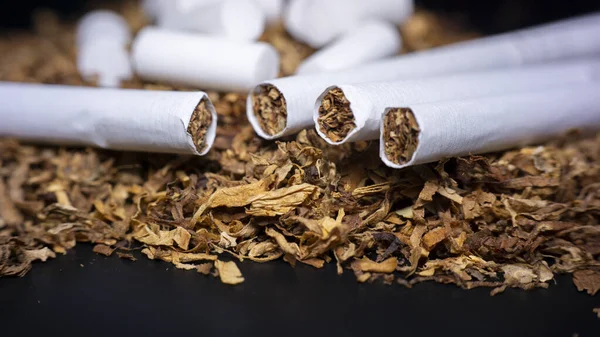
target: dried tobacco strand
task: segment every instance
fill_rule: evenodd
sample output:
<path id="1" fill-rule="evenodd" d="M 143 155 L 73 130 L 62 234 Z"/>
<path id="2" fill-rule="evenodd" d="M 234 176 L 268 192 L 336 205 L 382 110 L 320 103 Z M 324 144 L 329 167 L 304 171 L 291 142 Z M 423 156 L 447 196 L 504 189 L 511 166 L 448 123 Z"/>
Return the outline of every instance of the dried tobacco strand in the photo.
<path id="1" fill-rule="evenodd" d="M 417 148 L 419 140 L 420 129 L 412 111 L 406 108 L 396 108 L 388 111 L 385 115 L 383 123 L 383 138 L 382 140 L 385 144 L 385 154 L 388 159 L 397 164 L 403 164 L 409 162 Z"/>
<path id="2" fill-rule="evenodd" d="M 262 131 L 269 135 L 276 135 L 280 133 L 286 128 L 287 122 L 287 109 L 285 99 L 279 90 L 275 86 L 268 84 L 264 84 L 255 88 L 251 95 L 253 112 L 255 117 L 259 124 Z"/>
<path id="3" fill-rule="evenodd" d="M 213 117 L 211 112 L 208 106 L 209 102 L 207 97 L 203 97 L 198 105 L 197 105 L 192 114 L 187 131 L 191 136 L 196 148 L 197 152 L 201 153 L 205 152 L 208 145 L 207 138 L 207 134 L 209 131 L 209 126 L 211 126 L 213 122 Z"/>
<path id="4" fill-rule="evenodd" d="M 326 135 L 332 142 L 339 142 L 346 138 L 350 132 L 356 128 L 355 119 L 349 102 L 344 93 L 338 86 L 327 91 L 321 100 L 321 104 L 318 109 L 319 116 L 318 119 L 318 127 L 322 133 Z"/>

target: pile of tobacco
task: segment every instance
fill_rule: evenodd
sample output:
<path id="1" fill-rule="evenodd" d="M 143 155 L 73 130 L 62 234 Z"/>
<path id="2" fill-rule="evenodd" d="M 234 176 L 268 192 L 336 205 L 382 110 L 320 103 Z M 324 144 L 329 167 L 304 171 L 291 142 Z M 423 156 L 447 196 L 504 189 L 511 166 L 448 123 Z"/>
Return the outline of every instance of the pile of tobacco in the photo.
<path id="1" fill-rule="evenodd" d="M 226 254 L 240 261 L 265 262 L 282 259 L 293 266 L 301 262 L 321 269 L 326 263 L 336 264 L 338 273 L 353 272 L 359 282 L 380 281 L 408 286 L 428 280 L 455 284 L 463 288 L 492 287 L 492 295 L 510 287 L 529 289 L 548 286 L 557 274 L 570 273 L 577 288 L 594 295 L 600 288 L 600 137 L 581 139 L 576 133 L 553 143 L 496 154 L 449 159 L 442 162 L 400 170 L 389 169 L 379 162 L 376 142 L 329 147 L 312 129 L 280 142 L 261 141 L 245 119 L 245 97 L 236 93 L 210 93 L 220 117 L 215 147 L 207 157 L 196 157 L 114 152 L 91 149 L 46 147 L 23 144 L 10 139 L 0 139 L 0 276 L 25 275 L 34 263 L 65 254 L 79 242 L 92 243 L 96 253 L 135 259 L 131 251 L 139 248 L 146 258 L 162 260 L 183 269 L 220 277 L 224 283 L 235 284 L 245 281 L 235 262 L 221 261 Z M 34 32 L 12 32 L 0 36 L 0 80 L 87 85 L 76 72 L 72 22 L 63 22 L 50 12 L 38 12 Z M 408 50 L 422 49 L 474 36 L 449 25 L 431 13 L 420 12 L 402 29 Z M 280 27 L 273 27 L 263 36 L 281 52 L 283 75 L 292 73 L 296 65 L 313 50 L 291 39 Z M 134 2 L 125 2 L 119 9 L 137 30 L 147 23 Z M 159 90 L 174 88 L 160 84 L 131 81 L 126 87 Z"/>

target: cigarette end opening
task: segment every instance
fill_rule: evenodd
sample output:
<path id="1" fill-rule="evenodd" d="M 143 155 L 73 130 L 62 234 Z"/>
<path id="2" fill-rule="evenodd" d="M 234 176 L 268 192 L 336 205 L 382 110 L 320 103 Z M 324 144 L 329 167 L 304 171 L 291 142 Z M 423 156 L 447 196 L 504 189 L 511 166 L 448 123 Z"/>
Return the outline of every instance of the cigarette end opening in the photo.
<path id="1" fill-rule="evenodd" d="M 354 115 L 350 107 L 350 102 L 346 97 L 342 89 L 335 87 L 327 92 L 323 97 L 319 109 L 318 126 L 320 131 L 330 140 L 334 142 L 338 142 L 343 141 L 356 126 Z"/>
<path id="2" fill-rule="evenodd" d="M 212 118 L 212 114 L 208 106 L 208 100 L 205 96 L 202 99 L 193 111 L 187 131 L 191 136 L 194 144 L 198 153 L 202 153 L 206 149 L 207 145 L 207 140 L 206 138 L 209 128 L 213 121 Z"/>
<path id="3" fill-rule="evenodd" d="M 396 164 L 401 165 L 405 164 L 411 161 L 418 146 L 418 142 L 420 131 L 419 126 L 411 109 L 407 108 L 394 108 L 387 111 L 384 117 L 383 126 L 383 139 L 385 146 L 385 154 L 388 160 Z"/>
<path id="4" fill-rule="evenodd" d="M 275 86 L 268 84 L 264 84 L 257 87 L 252 94 L 252 102 L 254 114 L 262 130 L 268 135 L 273 136 L 283 132 L 287 124 L 287 107 L 285 99 L 281 93 Z"/>

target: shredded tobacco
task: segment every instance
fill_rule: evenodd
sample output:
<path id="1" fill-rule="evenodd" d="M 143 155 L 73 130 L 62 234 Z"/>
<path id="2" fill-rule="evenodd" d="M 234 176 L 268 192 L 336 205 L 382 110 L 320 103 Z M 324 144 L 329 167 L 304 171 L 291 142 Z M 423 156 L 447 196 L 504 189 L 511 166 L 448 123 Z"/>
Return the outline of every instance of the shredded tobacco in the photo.
<path id="1" fill-rule="evenodd" d="M 214 147 L 206 157 L 196 157 L 130 153 L 21 144 L 12 139 L 0 139 L 0 276 L 23 275 L 37 262 L 63 254 L 80 242 L 92 243 L 97 253 L 135 260 L 130 249 L 141 247 L 143 256 L 173 264 L 177 268 L 217 277 L 229 285 L 245 281 L 236 263 L 222 261 L 221 255 L 260 263 L 281 259 L 293 265 L 303 263 L 320 269 L 327 263 L 335 264 L 339 274 L 349 270 L 361 282 L 395 283 L 408 287 L 426 281 L 455 284 L 463 288 L 490 287 L 494 295 L 509 287 L 528 289 L 549 286 L 556 274 L 571 273 L 576 288 L 596 295 L 600 286 L 600 137 L 580 138 L 575 134 L 552 143 L 483 156 L 464 157 L 394 171 L 379 162 L 377 144 L 359 143 L 330 146 L 312 130 L 300 132 L 295 138 L 276 143 L 264 141 L 255 134 L 245 117 L 245 97 L 235 93 L 209 93 L 220 118 Z M 0 37 L 0 80 L 25 81 L 84 85 L 76 71 L 72 27 L 47 14 L 37 33 L 21 33 Z M 417 143 L 418 125 L 410 123 L 410 111 L 397 110 L 386 126 L 386 134 L 408 132 L 403 144 L 397 144 L 391 159 L 408 160 Z M 126 86 L 154 90 L 183 89 L 133 80 Z"/>
<path id="2" fill-rule="evenodd" d="M 390 110 L 385 114 L 383 124 L 383 140 L 385 143 L 385 156 L 391 161 L 397 164 L 404 164 L 410 162 L 411 159 L 418 146 L 418 139 L 420 131 L 419 126 L 412 111 L 406 108 L 396 108 Z"/>
<path id="3" fill-rule="evenodd" d="M 323 98 L 319 107 L 319 111 L 318 126 L 321 132 L 327 136 L 327 138 L 334 142 L 339 142 L 345 139 L 351 131 L 355 129 L 356 127 L 354 116 L 350 107 L 350 103 L 340 88 L 336 87 L 328 91 L 328 92 Z"/>
<path id="4" fill-rule="evenodd" d="M 191 136 L 196 148 L 197 152 L 201 153 L 206 149 L 207 143 L 206 139 L 206 135 L 210 126 L 212 122 L 212 114 L 207 106 L 208 102 L 207 98 L 205 96 L 199 103 L 192 114 L 187 131 Z"/>
<path id="5" fill-rule="evenodd" d="M 252 94 L 252 98 L 253 110 L 261 128 L 267 135 L 275 135 L 283 131 L 287 124 L 287 110 L 285 98 L 277 88 L 269 84 L 265 84 L 257 87 Z"/>

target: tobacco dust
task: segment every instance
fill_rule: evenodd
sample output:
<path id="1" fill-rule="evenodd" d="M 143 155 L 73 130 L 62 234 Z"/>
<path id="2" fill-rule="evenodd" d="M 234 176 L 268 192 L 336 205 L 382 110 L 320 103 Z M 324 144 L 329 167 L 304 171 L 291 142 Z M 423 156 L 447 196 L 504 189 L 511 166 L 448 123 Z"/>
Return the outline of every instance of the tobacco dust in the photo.
<path id="1" fill-rule="evenodd" d="M 0 139 L 0 276 L 24 275 L 35 263 L 62 255 L 80 243 L 92 243 L 97 253 L 135 260 L 130 249 L 139 246 L 146 258 L 161 260 L 183 270 L 219 277 L 222 282 L 235 285 L 245 280 L 236 264 L 283 260 L 292 265 L 300 263 L 318 268 L 334 263 L 339 273 L 353 273 L 359 282 L 394 283 L 409 287 L 424 281 L 451 283 L 463 288 L 491 287 L 493 295 L 509 287 L 528 289 L 549 286 L 556 274 L 572 274 L 576 288 L 595 295 L 600 285 L 600 137 L 580 138 L 576 135 L 537 147 L 527 147 L 489 155 L 457 158 L 395 171 L 379 163 L 377 143 L 356 143 L 330 147 L 311 129 L 283 142 L 270 142 L 259 139 L 245 118 L 245 97 L 237 94 L 209 92 L 220 118 L 214 147 L 206 157 L 194 157 L 41 146 L 23 144 L 11 139 Z M 35 32 L 15 32 L 0 37 L 0 80 L 87 85 L 76 72 L 73 26 L 47 11 L 37 15 Z M 266 33 L 264 39 L 284 48 L 300 46 L 278 27 Z M 146 22 L 134 2 L 126 1 L 121 9 L 136 30 Z M 307 55 L 288 48 L 281 59 L 287 72 Z M 154 90 L 179 89 L 160 84 L 131 81 L 126 87 Z M 436 34 L 430 47 L 456 40 L 456 35 L 447 41 Z M 222 262 L 223 255 L 237 257 L 239 262 Z M 426 45 L 421 34 L 413 40 L 413 45 Z"/>

